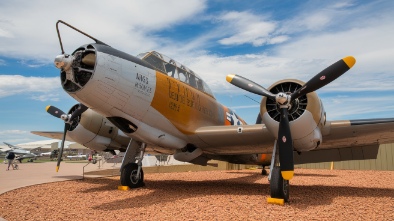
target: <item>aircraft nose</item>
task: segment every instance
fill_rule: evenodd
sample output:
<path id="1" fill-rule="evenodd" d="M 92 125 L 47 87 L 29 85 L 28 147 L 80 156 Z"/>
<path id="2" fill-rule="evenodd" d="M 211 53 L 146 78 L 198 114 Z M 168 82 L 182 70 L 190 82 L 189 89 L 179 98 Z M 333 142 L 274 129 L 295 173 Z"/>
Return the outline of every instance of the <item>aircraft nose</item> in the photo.
<path id="1" fill-rule="evenodd" d="M 62 54 L 57 56 L 56 57 L 54 61 L 55 66 L 59 69 L 63 69 L 64 71 L 68 70 L 71 66 L 73 59 L 71 55 Z"/>

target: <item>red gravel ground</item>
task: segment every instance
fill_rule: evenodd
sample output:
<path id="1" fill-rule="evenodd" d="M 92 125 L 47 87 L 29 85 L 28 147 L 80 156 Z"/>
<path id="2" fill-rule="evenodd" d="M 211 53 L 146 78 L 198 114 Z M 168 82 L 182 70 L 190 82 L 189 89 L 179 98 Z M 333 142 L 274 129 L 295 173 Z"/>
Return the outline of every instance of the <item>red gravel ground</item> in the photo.
<path id="1" fill-rule="evenodd" d="M 68 181 L 38 185 L 19 189 L 0 195 L 0 216 L 10 221 L 17 220 L 156 220 L 310 220 L 394 220 L 394 171 L 358 171 L 297 169 L 295 176 L 291 181 L 290 202 L 284 206 L 267 204 L 266 200 L 269 196 L 269 184 L 266 177 L 260 176 L 261 170 L 222 171 L 145 174 L 146 187 L 138 189 L 126 191 L 116 190 L 119 183 L 119 177 L 103 178 L 89 178 L 84 180 Z"/>

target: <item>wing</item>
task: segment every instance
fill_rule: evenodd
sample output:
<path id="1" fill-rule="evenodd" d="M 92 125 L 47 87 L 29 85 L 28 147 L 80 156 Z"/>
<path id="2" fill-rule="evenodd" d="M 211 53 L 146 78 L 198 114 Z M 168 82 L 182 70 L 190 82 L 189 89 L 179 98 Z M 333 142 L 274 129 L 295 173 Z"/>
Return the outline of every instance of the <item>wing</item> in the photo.
<path id="1" fill-rule="evenodd" d="M 9 146 L 9 148 L 14 149 L 24 149 L 22 148 L 17 146 L 4 142 L 2 143 L 7 144 L 5 145 Z"/>
<path id="2" fill-rule="evenodd" d="M 352 120 L 336 121 L 327 122 L 323 130 L 323 144 L 314 150 L 308 152 L 304 152 L 300 155 L 294 155 L 296 163 L 326 162 L 332 161 L 368 159 L 375 159 L 380 144 L 382 144 L 394 142 L 394 118 L 389 118 L 385 119 Z M 196 135 L 206 144 L 202 148 L 205 152 L 213 154 L 233 155 L 237 155 L 257 153 L 264 153 L 268 154 L 272 153 L 275 138 L 262 123 L 254 125 L 230 126 L 213 126 L 200 128 L 196 131 Z"/>
<path id="3" fill-rule="evenodd" d="M 214 126 L 202 127 L 195 131 L 195 135 L 196 135 L 202 140 L 204 144 L 201 148 L 206 152 L 214 154 L 242 154 L 265 153 L 271 153 L 275 139 L 275 138 L 267 129 L 264 124 L 257 124 L 255 125 L 224 126 Z"/>
<path id="4" fill-rule="evenodd" d="M 63 132 L 57 131 L 59 132 L 54 131 L 50 132 L 52 131 L 31 131 L 31 133 L 37 135 L 49 138 L 55 139 L 62 140 L 63 136 Z M 68 141 L 75 142 L 74 140 L 67 135 L 66 136 L 66 140 Z"/>
<path id="5" fill-rule="evenodd" d="M 349 120 L 341 121 L 332 121 L 327 123 L 323 131 L 323 144 L 316 149 L 308 152 L 304 152 L 300 155 L 294 155 L 294 161 L 299 164 L 304 163 L 312 163 L 336 161 L 373 159 L 376 159 L 380 144 L 390 143 L 394 142 L 394 118 L 388 118 L 384 119 Z"/>

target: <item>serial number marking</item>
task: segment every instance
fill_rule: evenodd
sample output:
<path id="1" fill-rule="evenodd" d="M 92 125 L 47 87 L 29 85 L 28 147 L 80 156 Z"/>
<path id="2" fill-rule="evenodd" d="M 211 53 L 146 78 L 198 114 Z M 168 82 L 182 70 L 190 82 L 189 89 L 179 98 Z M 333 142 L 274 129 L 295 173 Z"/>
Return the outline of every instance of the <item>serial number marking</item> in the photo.
<path id="1" fill-rule="evenodd" d="M 152 93 L 152 87 L 149 86 L 149 79 L 148 77 L 141 74 L 137 73 L 136 78 L 135 88 L 136 88 L 138 93 L 148 96 Z"/>

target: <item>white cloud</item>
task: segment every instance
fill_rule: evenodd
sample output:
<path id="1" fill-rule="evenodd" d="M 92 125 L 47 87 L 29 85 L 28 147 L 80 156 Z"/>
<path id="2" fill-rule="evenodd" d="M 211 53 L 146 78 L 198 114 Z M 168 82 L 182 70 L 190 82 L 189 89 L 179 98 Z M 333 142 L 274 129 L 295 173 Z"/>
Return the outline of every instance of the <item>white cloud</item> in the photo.
<path id="1" fill-rule="evenodd" d="M 176 24 L 185 22 L 192 18 L 205 9 L 205 0 L 199 0 L 184 1 L 174 0 L 162 1 L 158 0 L 140 1 L 110 1 L 98 3 L 92 0 L 83 1 L 78 3 L 62 4 L 51 0 L 24 1 L 17 0 L 10 2 L 0 2 L 0 9 L 0 55 L 16 57 L 27 57 L 39 60 L 51 61 L 60 51 L 55 25 L 57 20 L 62 19 L 81 30 L 119 49 L 135 54 L 156 47 L 161 44 L 151 32 L 161 30 Z M 86 38 L 70 30 L 65 25 L 60 25 L 60 31 L 66 51 L 70 53 L 77 47 L 86 43 Z"/>
<path id="2" fill-rule="evenodd" d="M 42 102 L 47 101 L 57 101 L 61 100 L 59 98 L 59 94 L 43 94 L 41 95 L 35 95 L 31 97 L 33 100 L 44 101 Z"/>
<path id="3" fill-rule="evenodd" d="M 42 138 L 39 137 L 30 133 L 30 131 L 20 130 L 0 130 L 0 142 L 6 142 L 12 144 L 16 144 L 30 142 L 30 141 L 42 139 Z"/>
<path id="4" fill-rule="evenodd" d="M 0 135 L 4 135 L 15 134 L 21 135 L 19 134 L 25 134 L 29 133 L 28 131 L 18 130 L 2 130 L 4 131 L 0 131 Z"/>
<path id="5" fill-rule="evenodd" d="M 44 93 L 53 93 L 53 92 L 61 89 L 60 80 L 58 77 L 49 78 L 41 77 L 27 77 L 19 75 L 0 75 L 0 98 L 3 97 L 10 96 L 18 94 Z M 51 98 L 54 99 L 54 97 Z M 48 95 L 43 95 L 46 96 Z"/>
<path id="6" fill-rule="evenodd" d="M 288 39 L 282 37 L 280 41 L 275 40 L 271 41 L 269 40 L 274 37 L 272 35 L 276 28 L 276 23 L 267 19 L 257 16 L 248 12 L 239 12 L 233 11 L 225 14 L 218 19 L 223 21 L 226 25 L 231 36 L 219 40 L 219 43 L 225 45 L 238 45 L 245 44 L 249 43 L 255 46 L 260 46 L 269 43 L 271 44 L 280 43 Z"/>
<path id="7" fill-rule="evenodd" d="M 384 94 L 379 96 L 365 95 L 361 97 L 347 96 L 343 96 L 323 97 L 322 100 L 329 120 L 342 119 L 366 119 L 370 118 L 391 117 L 393 116 L 394 108 L 394 101 L 392 101 L 392 94 Z"/>

